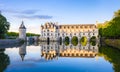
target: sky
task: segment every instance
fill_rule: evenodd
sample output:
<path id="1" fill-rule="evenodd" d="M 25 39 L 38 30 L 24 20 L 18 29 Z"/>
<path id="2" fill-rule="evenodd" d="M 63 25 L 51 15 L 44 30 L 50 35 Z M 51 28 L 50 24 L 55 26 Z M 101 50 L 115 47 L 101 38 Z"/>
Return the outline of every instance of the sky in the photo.
<path id="1" fill-rule="evenodd" d="M 96 22 L 97 21 L 101 23 L 105 22 L 105 21 L 109 20 L 113 17 L 115 10 L 116 12 L 119 8 L 120 10 L 120 0 L 0 0 L 0 8 L 2 15 L 3 15 L 7 18 L 8 22 L 10 22 L 10 31 L 18 32 L 19 27 L 22 21 L 24 21 L 24 25 L 26 26 L 27 30 L 27 32 L 35 33 L 40 34 L 40 26 L 45 24 L 45 22 L 58 22 L 58 24 L 95 24 Z"/>

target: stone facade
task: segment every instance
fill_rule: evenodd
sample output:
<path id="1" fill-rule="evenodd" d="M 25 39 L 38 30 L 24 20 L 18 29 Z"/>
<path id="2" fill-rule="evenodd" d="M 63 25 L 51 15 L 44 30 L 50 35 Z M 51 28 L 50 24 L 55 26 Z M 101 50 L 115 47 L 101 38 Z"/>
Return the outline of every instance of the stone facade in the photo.
<path id="1" fill-rule="evenodd" d="M 21 39 L 26 40 L 26 27 L 24 26 L 24 22 L 22 20 L 22 23 L 19 28 L 19 38 Z"/>
<path id="2" fill-rule="evenodd" d="M 59 41 L 61 37 L 62 41 L 64 41 L 65 37 L 68 36 L 70 40 L 71 40 L 73 36 L 77 36 L 78 38 L 79 39 L 83 37 L 83 36 L 87 37 L 88 41 L 92 36 L 96 36 L 94 37 L 98 38 L 98 30 L 95 24 L 66 24 L 58 25 L 58 23 L 53 23 L 51 22 L 47 23 L 43 24 L 45 25 L 41 25 L 40 29 L 41 27 L 41 35 L 40 40 L 43 41 L 49 41 L 47 40 L 52 41 Z"/>

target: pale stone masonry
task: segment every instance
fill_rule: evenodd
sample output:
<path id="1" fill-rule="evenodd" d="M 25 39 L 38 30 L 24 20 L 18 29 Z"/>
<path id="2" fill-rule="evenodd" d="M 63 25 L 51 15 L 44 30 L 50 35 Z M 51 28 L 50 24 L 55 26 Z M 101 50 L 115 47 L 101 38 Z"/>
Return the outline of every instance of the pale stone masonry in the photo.
<path id="1" fill-rule="evenodd" d="M 19 39 L 21 39 L 26 40 L 26 26 L 25 28 L 24 23 L 23 20 L 19 28 Z"/>
<path id="2" fill-rule="evenodd" d="M 40 28 L 41 30 L 41 35 L 40 40 L 43 41 L 48 41 L 46 40 L 53 41 L 59 41 L 61 37 L 62 40 L 64 40 L 66 36 L 68 36 L 70 40 L 71 40 L 73 36 L 77 36 L 78 38 L 79 39 L 83 37 L 83 36 L 87 37 L 88 41 L 92 36 L 96 36 L 94 37 L 98 38 L 98 30 L 95 24 L 63 24 L 59 25 L 58 23 L 47 22 L 49 23 L 45 23 L 43 26 L 42 24 Z"/>

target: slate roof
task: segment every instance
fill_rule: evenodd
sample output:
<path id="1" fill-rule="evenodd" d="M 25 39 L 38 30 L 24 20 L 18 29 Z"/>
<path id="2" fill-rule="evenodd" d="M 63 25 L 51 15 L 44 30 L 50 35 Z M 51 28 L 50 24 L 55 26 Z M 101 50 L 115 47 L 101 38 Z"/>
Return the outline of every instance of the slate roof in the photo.
<path id="1" fill-rule="evenodd" d="M 22 23 L 19 28 L 20 29 L 26 29 L 25 25 L 24 27 L 24 22 L 22 20 Z"/>

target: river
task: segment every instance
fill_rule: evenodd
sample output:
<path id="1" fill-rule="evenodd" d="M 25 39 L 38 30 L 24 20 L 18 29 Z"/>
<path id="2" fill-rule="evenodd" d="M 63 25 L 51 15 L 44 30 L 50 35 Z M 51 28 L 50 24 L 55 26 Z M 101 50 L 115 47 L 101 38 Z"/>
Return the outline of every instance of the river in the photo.
<path id="1" fill-rule="evenodd" d="M 97 44 L 93 46 L 91 44 L 87 43 L 86 46 L 81 46 L 83 45 L 79 44 L 75 46 L 71 44 L 67 45 L 63 44 L 64 43 L 60 44 L 55 42 L 51 42 L 50 45 L 44 42 L 42 43 L 25 43 L 22 45 L 16 47 L 0 48 L 0 72 L 119 72 L 120 70 L 120 50 L 111 47 L 105 46 L 101 46 L 101 48 L 99 44 Z"/>

